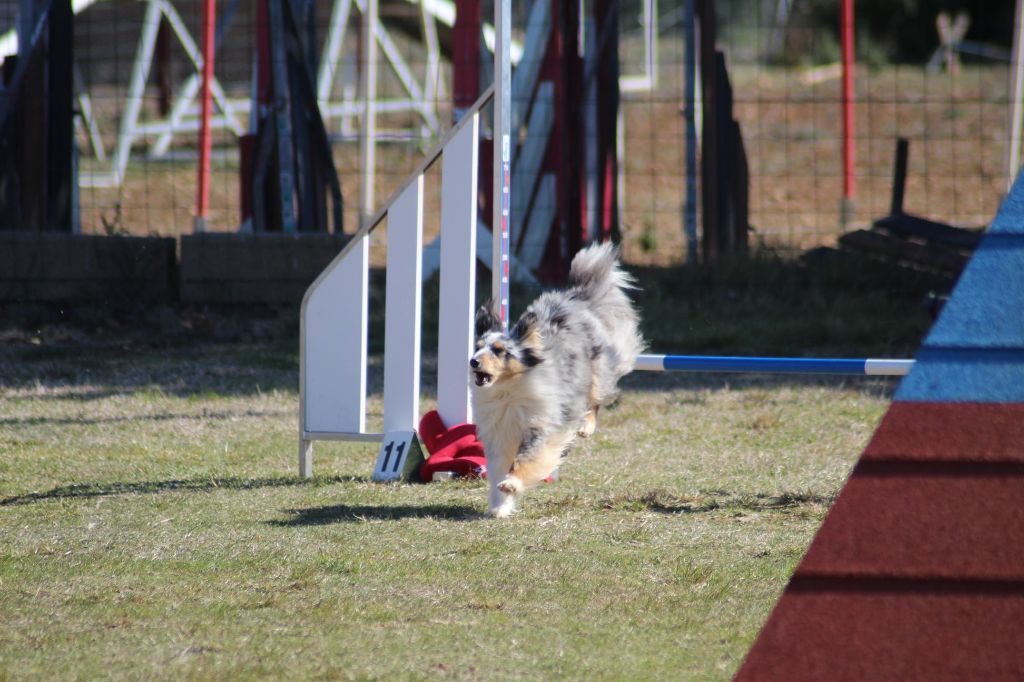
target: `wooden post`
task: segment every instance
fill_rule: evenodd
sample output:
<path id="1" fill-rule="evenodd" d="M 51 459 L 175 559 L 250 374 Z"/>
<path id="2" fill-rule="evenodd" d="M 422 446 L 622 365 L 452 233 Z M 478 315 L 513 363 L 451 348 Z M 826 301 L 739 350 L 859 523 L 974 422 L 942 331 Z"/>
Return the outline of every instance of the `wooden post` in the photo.
<path id="1" fill-rule="evenodd" d="M 718 207 L 718 167 L 720 151 L 718 141 L 718 118 L 715 112 L 717 105 L 716 89 L 717 85 L 715 45 L 716 35 L 716 19 L 712 0 L 698 0 L 698 16 L 700 24 L 700 35 L 699 54 L 701 77 L 701 92 L 704 111 L 701 134 L 702 155 L 701 159 L 702 195 L 702 253 L 705 263 L 716 259 L 719 254 L 717 234 L 719 222 Z"/>
<path id="2" fill-rule="evenodd" d="M 46 166 L 45 229 L 68 232 L 72 231 L 72 207 L 73 185 L 78 182 L 73 172 L 72 150 L 74 145 L 73 130 L 73 13 L 70 0 L 61 0 L 53 4 L 49 18 L 47 54 L 47 113 Z"/>
<path id="3" fill-rule="evenodd" d="M 696 130 L 697 108 L 696 96 L 697 62 L 695 0 L 685 0 L 684 40 L 685 60 L 685 131 L 686 148 L 685 152 L 686 192 L 683 221 L 687 247 L 687 265 L 696 265 L 698 257 L 697 204 L 697 135 Z"/>
<path id="4" fill-rule="evenodd" d="M 909 152 L 909 141 L 905 138 L 898 138 L 894 167 L 893 184 L 890 215 L 899 215 L 903 213 L 903 204 Z"/>

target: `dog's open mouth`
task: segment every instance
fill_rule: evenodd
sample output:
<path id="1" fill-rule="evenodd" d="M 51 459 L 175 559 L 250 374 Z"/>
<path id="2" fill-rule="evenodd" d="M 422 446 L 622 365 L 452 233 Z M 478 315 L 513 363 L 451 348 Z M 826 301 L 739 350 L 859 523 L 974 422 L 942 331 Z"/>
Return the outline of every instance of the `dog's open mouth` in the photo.
<path id="1" fill-rule="evenodd" d="M 476 385 L 480 387 L 485 386 L 489 384 L 493 381 L 493 377 L 491 374 L 481 371 L 474 371 L 474 376 Z"/>

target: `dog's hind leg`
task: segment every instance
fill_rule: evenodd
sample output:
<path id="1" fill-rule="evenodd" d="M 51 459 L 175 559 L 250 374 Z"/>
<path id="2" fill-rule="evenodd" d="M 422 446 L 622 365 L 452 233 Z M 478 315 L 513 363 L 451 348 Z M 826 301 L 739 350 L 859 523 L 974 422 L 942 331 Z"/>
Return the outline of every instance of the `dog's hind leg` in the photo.
<path id="1" fill-rule="evenodd" d="M 587 398 L 588 411 L 583 416 L 583 422 L 576 435 L 586 438 L 590 437 L 596 431 L 598 410 L 600 406 L 600 391 L 598 373 L 595 366 L 592 364 L 591 373 L 591 383 Z"/>
<path id="2" fill-rule="evenodd" d="M 578 432 L 579 436 L 586 438 L 592 435 L 596 431 L 597 423 L 597 416 L 600 405 L 596 405 L 583 415 L 583 423 Z"/>

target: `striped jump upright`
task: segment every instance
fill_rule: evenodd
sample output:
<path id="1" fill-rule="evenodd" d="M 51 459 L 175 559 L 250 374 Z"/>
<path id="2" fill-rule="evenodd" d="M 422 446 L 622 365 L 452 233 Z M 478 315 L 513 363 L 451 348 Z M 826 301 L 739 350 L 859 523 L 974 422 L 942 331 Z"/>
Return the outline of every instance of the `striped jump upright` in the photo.
<path id="1" fill-rule="evenodd" d="M 1024 678 L 1024 182 L 1019 177 L 916 357 L 916 361 L 737 674 L 736 680 L 1004 680 Z"/>

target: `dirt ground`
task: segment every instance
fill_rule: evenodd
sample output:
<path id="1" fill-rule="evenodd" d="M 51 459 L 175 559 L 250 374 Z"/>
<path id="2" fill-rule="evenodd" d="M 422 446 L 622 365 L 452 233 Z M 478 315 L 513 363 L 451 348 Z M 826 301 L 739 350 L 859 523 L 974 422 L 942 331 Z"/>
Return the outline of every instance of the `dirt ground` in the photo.
<path id="1" fill-rule="evenodd" d="M 905 210 L 958 225 L 981 226 L 991 219 L 1005 190 L 1005 155 L 1008 113 L 1006 66 L 967 66 L 957 75 L 927 72 L 921 66 L 894 66 L 873 70 L 862 68 L 857 75 L 854 227 L 889 213 L 894 147 L 899 136 L 911 140 Z M 735 95 L 735 115 L 741 126 L 750 169 L 750 203 L 754 242 L 800 249 L 833 242 L 838 232 L 842 183 L 839 81 L 799 69 L 740 65 L 730 69 Z M 685 136 L 680 68 L 664 68 L 657 91 L 623 99 L 622 228 L 627 261 L 643 265 L 665 265 L 682 262 L 686 251 L 683 227 Z M 177 162 L 145 158 L 146 140 L 137 147 L 124 185 L 117 189 L 83 188 L 80 196 L 82 232 L 174 235 L 191 231 L 195 197 L 195 167 L 193 134 L 178 136 Z M 210 225 L 215 231 L 234 231 L 239 224 L 237 158 L 234 138 L 219 134 L 212 168 Z M 421 159 L 428 143 L 390 143 L 379 145 L 376 197 L 382 203 Z M 358 224 L 359 159 L 357 142 L 344 142 L 334 148 L 344 196 L 346 231 Z M 99 96 L 93 99 L 109 149 L 116 129 L 116 98 Z M 427 175 L 427 236 L 436 230 L 437 178 Z M 106 167 L 83 152 L 82 171 Z"/>

